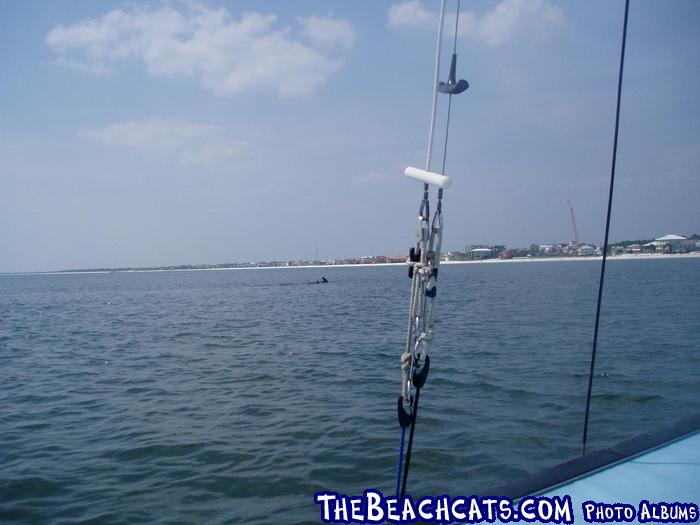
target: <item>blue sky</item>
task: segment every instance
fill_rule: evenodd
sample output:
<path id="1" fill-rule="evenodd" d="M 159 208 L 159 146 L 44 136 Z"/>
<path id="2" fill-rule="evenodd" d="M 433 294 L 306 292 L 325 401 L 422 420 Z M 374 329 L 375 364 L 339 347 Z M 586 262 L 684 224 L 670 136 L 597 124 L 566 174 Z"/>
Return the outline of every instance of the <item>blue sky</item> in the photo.
<path id="1" fill-rule="evenodd" d="M 413 241 L 421 185 L 402 177 L 405 165 L 424 166 L 430 108 L 437 1 L 315 1 L 97 2 L 85 1 L 13 2 L 0 0 L 0 271 L 311 259 L 318 244 L 320 258 L 404 253 Z M 581 240 L 601 243 L 609 177 L 619 46 L 624 5 L 622 1 L 495 0 L 462 2 L 458 74 L 470 81 L 471 89 L 454 100 L 447 169 L 454 181 L 445 198 L 445 249 L 462 249 L 466 243 L 526 244 L 565 241 L 573 237 L 566 198 L 574 205 Z M 700 4 L 694 0 L 631 0 L 612 240 L 700 231 Z"/>

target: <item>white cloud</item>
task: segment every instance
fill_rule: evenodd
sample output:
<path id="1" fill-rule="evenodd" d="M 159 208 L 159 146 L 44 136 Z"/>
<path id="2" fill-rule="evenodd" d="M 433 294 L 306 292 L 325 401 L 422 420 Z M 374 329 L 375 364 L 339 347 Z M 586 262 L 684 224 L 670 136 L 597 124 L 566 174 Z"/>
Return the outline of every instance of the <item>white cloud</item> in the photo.
<path id="1" fill-rule="evenodd" d="M 438 14 L 427 10 L 420 0 L 407 0 L 397 4 L 393 5 L 389 8 L 388 17 L 388 26 L 393 29 L 400 30 L 423 29 L 436 26 L 438 19 Z"/>
<path id="2" fill-rule="evenodd" d="M 92 64 L 80 62 L 74 62 L 65 58 L 66 57 L 61 57 L 56 60 L 56 63 L 62 66 L 79 71 L 92 73 L 97 75 L 107 73 L 107 69 L 103 66 L 101 64 L 95 63 Z"/>
<path id="3" fill-rule="evenodd" d="M 82 138 L 104 145 L 124 147 L 147 154 L 167 158 L 174 158 L 181 166 L 217 166 L 233 158 L 241 156 L 248 147 L 245 142 L 235 140 L 229 137 L 219 128 L 205 124 L 155 118 L 143 119 L 113 123 L 104 127 L 82 130 L 77 134 Z"/>
<path id="4" fill-rule="evenodd" d="M 543 35 L 548 31 L 562 24 L 564 19 L 563 11 L 558 7 L 550 5 L 543 0 L 504 0 L 492 10 L 483 14 L 474 25 L 475 35 L 489 45 L 499 45 L 524 34 Z"/>
<path id="5" fill-rule="evenodd" d="M 247 144 L 242 142 L 223 138 L 217 138 L 203 143 L 198 149 L 191 150 L 187 149 L 180 154 L 179 163 L 184 166 L 215 166 L 224 164 L 228 160 L 238 157 L 247 149 Z"/>
<path id="6" fill-rule="evenodd" d="M 315 45 L 319 47 L 332 47 L 337 46 L 349 48 L 353 46 L 356 36 L 355 31 L 351 24 L 345 19 L 322 18 L 315 16 L 309 17 L 298 17 L 297 20 L 302 26 L 304 35 Z"/>
<path id="7" fill-rule="evenodd" d="M 460 15 L 460 36 L 470 38 L 480 43 L 491 46 L 498 46 L 525 35 L 540 37 L 546 36 L 553 30 L 561 26 L 564 20 L 564 13 L 559 7 L 551 5 L 544 0 L 503 0 L 498 4 L 481 15 L 464 9 Z M 438 22 L 438 13 L 426 9 L 420 0 L 407 0 L 391 6 L 388 12 L 388 27 L 400 31 L 434 31 Z M 454 26 L 454 14 L 446 15 L 446 28 Z"/>
<path id="8" fill-rule="evenodd" d="M 141 60 L 150 74 L 198 79 L 204 87 L 222 96 L 259 89 L 274 91 L 286 96 L 310 93 L 343 63 L 338 57 L 330 54 L 329 45 L 351 47 L 356 34 L 347 20 L 313 17 L 297 19 L 301 32 L 311 44 L 307 46 L 294 36 L 292 28 L 278 27 L 277 16 L 248 12 L 236 19 L 224 8 L 214 9 L 190 1 L 182 10 L 165 7 L 157 8 L 143 7 L 125 11 L 117 9 L 109 12 L 100 18 L 84 20 L 72 25 L 54 27 L 46 36 L 46 44 L 58 54 L 57 62 L 79 69 L 102 72 L 120 60 L 135 59 Z"/>

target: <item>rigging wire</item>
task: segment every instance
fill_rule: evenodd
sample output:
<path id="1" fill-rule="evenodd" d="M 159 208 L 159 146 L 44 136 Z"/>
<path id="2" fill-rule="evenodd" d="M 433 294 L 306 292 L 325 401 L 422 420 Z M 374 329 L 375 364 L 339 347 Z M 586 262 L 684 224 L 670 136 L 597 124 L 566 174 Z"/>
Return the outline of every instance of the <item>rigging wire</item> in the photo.
<path id="1" fill-rule="evenodd" d="M 431 111 L 431 122 L 429 130 L 429 136 L 426 161 L 426 171 L 429 171 L 431 167 L 434 135 L 437 109 L 438 86 L 443 35 L 444 19 L 446 0 L 442 0 L 439 18 L 439 25 L 436 45 L 433 92 Z M 407 470 L 407 466 L 402 466 L 404 451 L 406 425 L 402 424 L 400 432 L 400 445 L 397 469 L 396 496 L 400 496 L 402 473 Z M 416 279 L 412 278 L 411 304 L 409 308 L 409 319 L 406 346 L 406 354 L 410 351 L 413 334 L 414 298 L 417 293 L 416 286 Z M 423 199 L 420 206 L 419 217 L 421 225 L 430 218 L 429 197 L 429 186 L 426 182 L 423 187 Z M 415 248 L 422 263 L 426 262 L 427 240 L 424 235 Z M 407 463 L 410 463 L 410 449 L 412 445 L 412 431 L 409 440 L 409 450 L 407 454 Z M 408 377 L 411 377 L 413 370 L 413 363 L 411 362 L 409 368 Z M 411 425 L 415 426 L 415 419 L 412 417 Z"/>
<path id="2" fill-rule="evenodd" d="M 452 96 L 452 93 L 449 94 L 445 136 L 441 173 L 445 174 L 447 149 L 449 133 L 450 120 Z M 457 8 L 453 44 L 453 55 L 456 55 L 457 40 L 458 34 L 459 20 L 461 0 L 457 0 Z M 438 194 L 442 195 L 442 188 L 440 188 Z"/>
<path id="3" fill-rule="evenodd" d="M 440 58 L 442 46 L 443 33 L 444 17 L 446 0 L 442 0 L 441 4 L 439 28 L 438 32 L 436 50 L 434 77 L 433 94 L 431 117 L 431 124 L 429 134 L 428 151 L 426 161 L 426 171 L 430 171 L 432 158 L 433 141 L 436 117 L 437 101 L 438 92 L 437 87 L 439 80 Z M 424 184 L 424 190 L 427 191 L 428 185 Z"/>
<path id="4" fill-rule="evenodd" d="M 412 285 L 407 344 L 407 350 L 402 359 L 402 366 L 405 370 L 403 393 L 399 400 L 399 409 L 401 429 L 401 437 L 397 470 L 396 495 L 400 498 L 405 495 L 421 389 L 425 381 L 429 369 L 430 359 L 427 352 L 432 334 L 432 301 L 435 297 L 434 282 L 437 276 L 443 225 L 441 211 L 443 189 L 439 188 L 437 199 L 437 207 L 427 240 L 425 230 L 421 229 L 420 260 L 422 268 L 428 268 L 430 277 L 428 285 L 420 272 L 424 272 L 411 267 Z M 455 77 L 456 59 L 456 50 L 459 21 L 459 13 L 461 1 L 457 0 L 457 14 L 455 23 L 453 53 L 449 79 L 447 83 L 438 82 L 444 16 L 445 0 L 441 4 L 440 21 L 436 54 L 435 78 L 426 170 L 430 171 L 436 114 L 438 90 L 449 93 L 449 98 L 442 163 L 442 172 L 444 176 L 448 143 L 452 95 L 460 93 L 468 87 L 468 83 L 462 79 L 457 84 Z M 424 221 L 429 218 L 428 185 L 425 183 L 423 201 L 419 218 L 423 229 Z M 406 429 L 410 424 L 410 429 L 404 464 L 402 468 L 405 435 Z M 410 413 L 401 416 L 403 399 L 409 401 Z M 410 351 L 412 346 L 414 351 L 422 344 L 426 344 L 422 348 L 420 356 Z M 415 389 L 415 397 L 408 395 L 411 383 Z M 421 329 L 421 336 L 414 340 L 417 329 Z M 424 362 L 420 370 L 416 369 L 422 358 Z M 426 297 L 430 297 L 430 303 L 426 305 Z M 428 314 L 423 310 L 429 307 Z"/>
<path id="5" fill-rule="evenodd" d="M 588 384 L 582 444 L 582 454 L 585 457 L 589 422 L 592 386 L 595 364 L 601 307 L 608 247 L 610 222 L 612 206 L 617 151 L 621 101 L 623 74 L 629 9 L 629 0 L 625 0 L 625 7 L 618 79 L 616 112 L 614 136 L 611 171 L 608 200 L 603 253 L 597 300 L 595 323 Z"/>
<path id="6" fill-rule="evenodd" d="M 446 164 L 447 149 L 450 124 L 452 93 L 449 93 L 445 134 L 441 174 L 445 174 Z M 457 0 L 457 8 L 453 44 L 453 56 L 456 55 L 457 42 L 460 10 L 461 4 L 461 0 Z M 438 199 L 437 210 L 440 214 L 442 205 L 443 187 L 438 190 Z"/>

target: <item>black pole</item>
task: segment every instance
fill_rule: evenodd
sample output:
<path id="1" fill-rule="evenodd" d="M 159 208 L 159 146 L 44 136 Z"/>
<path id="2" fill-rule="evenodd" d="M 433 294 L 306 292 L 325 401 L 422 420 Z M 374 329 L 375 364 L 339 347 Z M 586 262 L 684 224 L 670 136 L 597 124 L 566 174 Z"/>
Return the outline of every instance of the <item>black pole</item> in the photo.
<path id="1" fill-rule="evenodd" d="M 629 4 L 629 0 L 625 0 L 625 6 L 621 49 L 618 80 L 616 113 L 613 150 L 608 201 L 605 234 L 596 310 L 594 334 L 589 375 L 583 435 L 583 455 L 585 455 L 589 420 L 592 386 L 594 372 L 602 297 L 607 257 L 611 211 L 612 207 L 618 139 L 622 86 L 626 39 L 628 19 Z"/>

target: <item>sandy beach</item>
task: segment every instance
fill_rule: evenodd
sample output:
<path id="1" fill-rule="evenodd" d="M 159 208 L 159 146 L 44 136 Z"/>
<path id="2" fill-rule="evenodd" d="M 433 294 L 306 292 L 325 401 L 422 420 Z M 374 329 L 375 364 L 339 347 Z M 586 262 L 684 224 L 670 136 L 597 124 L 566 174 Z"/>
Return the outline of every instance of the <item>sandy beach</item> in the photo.
<path id="1" fill-rule="evenodd" d="M 34 272 L 23 275 L 71 275 L 106 273 L 134 273 L 157 272 L 172 272 L 254 270 L 287 269 L 312 269 L 372 267 L 403 266 L 407 263 L 358 263 L 356 264 L 316 264 L 285 266 L 261 266 L 205 268 L 171 269 L 145 269 L 123 270 L 69 271 L 45 272 Z M 603 256 L 588 256 L 586 257 L 530 257 L 507 259 L 500 259 L 496 258 L 479 260 L 455 261 L 442 261 L 441 265 L 466 265 L 525 263 L 558 262 L 584 262 L 601 261 Z M 700 251 L 684 254 L 626 254 L 607 257 L 607 261 L 638 260 L 679 259 L 700 259 Z M 21 275 L 23 274 L 7 274 L 11 275 Z"/>

